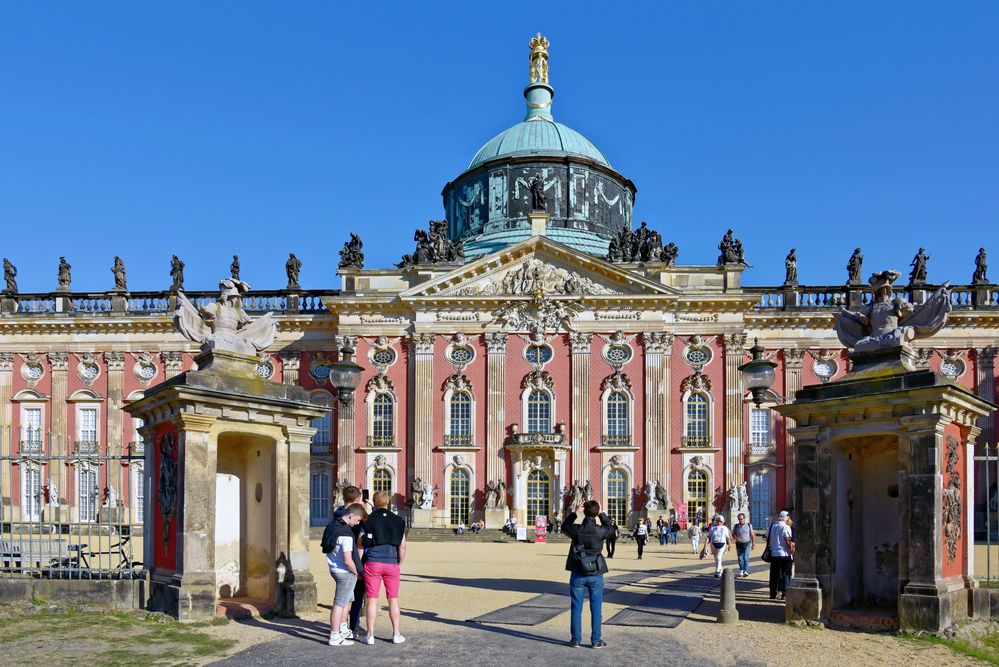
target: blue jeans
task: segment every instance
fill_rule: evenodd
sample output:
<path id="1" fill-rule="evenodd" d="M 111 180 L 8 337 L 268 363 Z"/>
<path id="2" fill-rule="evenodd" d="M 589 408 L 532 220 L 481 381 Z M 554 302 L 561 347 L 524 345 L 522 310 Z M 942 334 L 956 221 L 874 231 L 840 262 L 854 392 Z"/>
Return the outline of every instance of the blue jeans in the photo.
<path id="1" fill-rule="evenodd" d="M 602 574 L 587 576 L 572 573 L 570 577 L 571 617 L 571 638 L 577 642 L 582 642 L 582 611 L 584 599 L 588 590 L 589 597 L 591 620 L 591 643 L 601 642 L 602 608 L 602 602 L 604 587 L 604 578 Z"/>
<path id="2" fill-rule="evenodd" d="M 678 533 L 676 532 L 672 532 L 671 530 L 670 535 L 670 540 L 672 544 L 676 545 L 677 543 L 677 539 Z"/>
<path id="3" fill-rule="evenodd" d="M 750 543 L 741 543 L 737 542 L 736 544 L 739 566 L 741 572 L 749 572 Z"/>

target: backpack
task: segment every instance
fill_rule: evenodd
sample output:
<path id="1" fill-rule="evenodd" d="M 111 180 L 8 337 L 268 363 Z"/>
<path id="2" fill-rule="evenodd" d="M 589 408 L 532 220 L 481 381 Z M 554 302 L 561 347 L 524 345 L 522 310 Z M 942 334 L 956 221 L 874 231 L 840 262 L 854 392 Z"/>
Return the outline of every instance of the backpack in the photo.
<path id="1" fill-rule="evenodd" d="M 575 557 L 576 564 L 581 574 L 585 576 L 593 576 L 600 573 L 600 565 L 599 561 L 600 553 L 588 553 L 582 546 L 577 544 L 573 547 L 572 551 Z"/>

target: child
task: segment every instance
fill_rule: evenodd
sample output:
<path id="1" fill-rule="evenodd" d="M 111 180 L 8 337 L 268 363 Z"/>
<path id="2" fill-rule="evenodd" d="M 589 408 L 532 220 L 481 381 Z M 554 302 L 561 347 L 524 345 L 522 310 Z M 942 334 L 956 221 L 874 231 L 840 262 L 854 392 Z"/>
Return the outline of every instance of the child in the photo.
<path id="1" fill-rule="evenodd" d="M 354 591 L 358 576 L 358 570 L 355 558 L 357 554 L 357 546 L 352 530 L 362 519 L 364 512 L 363 506 L 356 503 L 349 506 L 328 524 L 322 537 L 322 550 L 326 554 L 330 573 L 335 581 L 335 593 L 330 619 L 330 635 L 328 643 L 331 646 L 348 646 L 354 644 L 351 640 L 353 636 L 345 621 L 346 612 L 354 598 Z"/>

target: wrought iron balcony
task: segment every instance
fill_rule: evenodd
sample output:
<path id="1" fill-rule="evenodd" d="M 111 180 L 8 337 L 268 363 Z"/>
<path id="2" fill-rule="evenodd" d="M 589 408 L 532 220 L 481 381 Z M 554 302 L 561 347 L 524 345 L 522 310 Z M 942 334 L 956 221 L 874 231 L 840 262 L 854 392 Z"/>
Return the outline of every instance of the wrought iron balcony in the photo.
<path id="1" fill-rule="evenodd" d="M 560 432 L 551 433 L 547 432 L 536 432 L 534 433 L 516 433 L 511 436 L 511 444 L 519 446 L 530 445 L 553 446 L 565 446 L 565 434 Z"/>
<path id="2" fill-rule="evenodd" d="M 43 441 L 40 439 L 33 439 L 29 438 L 20 440 L 19 447 L 21 454 L 38 454 L 42 453 L 43 445 Z"/>
<path id="3" fill-rule="evenodd" d="M 393 447 L 395 443 L 394 435 L 373 435 L 367 437 L 367 447 Z"/>
<path id="4" fill-rule="evenodd" d="M 632 436 L 629 434 L 622 435 L 603 435 L 601 438 L 601 447 L 632 447 Z"/>
<path id="5" fill-rule="evenodd" d="M 75 442 L 75 454 L 97 454 L 99 451 L 99 442 L 95 440 L 79 440 Z"/>
<path id="6" fill-rule="evenodd" d="M 766 455 L 773 454 L 776 450 L 776 445 L 772 442 L 765 443 L 750 443 L 750 455 Z"/>
<path id="7" fill-rule="evenodd" d="M 445 447 L 469 447 L 473 446 L 473 438 L 471 434 L 445 434 L 443 437 Z"/>
<path id="8" fill-rule="evenodd" d="M 712 446 L 712 441 L 710 436 L 683 436 L 681 440 L 681 446 L 687 448 L 707 448 Z"/>

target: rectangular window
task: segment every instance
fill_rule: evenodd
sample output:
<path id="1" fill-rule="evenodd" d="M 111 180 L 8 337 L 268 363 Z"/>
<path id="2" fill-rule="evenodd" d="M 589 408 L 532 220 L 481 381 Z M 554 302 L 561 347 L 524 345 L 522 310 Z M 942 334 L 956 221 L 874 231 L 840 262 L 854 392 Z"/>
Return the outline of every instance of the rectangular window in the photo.
<path id="1" fill-rule="evenodd" d="M 41 469 L 35 467 L 25 466 L 23 476 L 23 493 L 22 506 L 24 510 L 26 520 L 31 521 L 37 521 L 41 520 L 41 513 L 43 497 Z"/>
<path id="2" fill-rule="evenodd" d="M 331 442 L 331 411 L 322 416 L 322 417 L 312 420 L 311 426 L 316 429 L 311 441 L 313 445 L 328 448 Z"/>
<path id="3" fill-rule="evenodd" d="M 78 428 L 79 440 L 82 442 L 94 443 L 98 441 L 97 426 L 97 408 L 81 408 L 78 413 Z"/>
<path id="4" fill-rule="evenodd" d="M 769 473 L 758 473 L 750 476 L 749 494 L 750 504 L 751 520 L 756 527 L 769 526 L 773 519 L 773 490 L 774 475 Z"/>
<path id="5" fill-rule="evenodd" d="M 771 417 L 769 409 L 750 408 L 750 434 L 751 452 L 755 454 L 765 454 L 769 452 L 771 441 Z"/>
<path id="6" fill-rule="evenodd" d="M 329 519 L 330 491 L 330 475 L 326 473 L 313 473 L 311 477 L 311 525 L 325 525 Z"/>
<path id="7" fill-rule="evenodd" d="M 100 489 L 97 482 L 97 471 L 89 467 L 80 469 L 78 476 L 79 486 L 78 500 L 79 520 L 82 522 L 92 522 L 96 520 L 97 516 L 97 510 L 100 493 Z"/>
<path id="8" fill-rule="evenodd" d="M 133 480 L 135 495 L 135 511 L 137 523 L 144 523 L 144 504 L 145 490 L 143 469 L 140 467 L 135 469 Z"/>
<path id="9" fill-rule="evenodd" d="M 23 408 L 22 413 L 22 422 L 21 426 L 22 432 L 21 442 L 22 446 L 22 450 L 40 451 L 42 442 L 42 410 L 39 406 L 30 408 Z"/>

